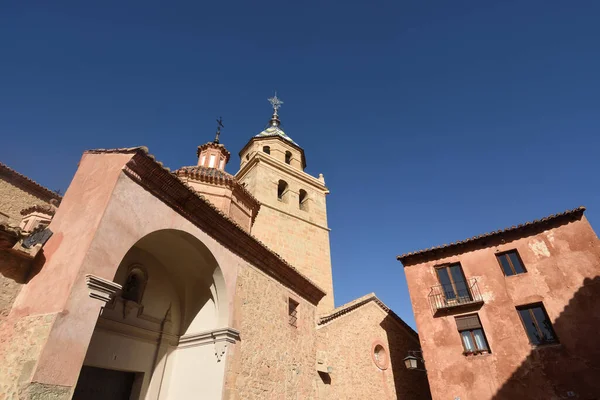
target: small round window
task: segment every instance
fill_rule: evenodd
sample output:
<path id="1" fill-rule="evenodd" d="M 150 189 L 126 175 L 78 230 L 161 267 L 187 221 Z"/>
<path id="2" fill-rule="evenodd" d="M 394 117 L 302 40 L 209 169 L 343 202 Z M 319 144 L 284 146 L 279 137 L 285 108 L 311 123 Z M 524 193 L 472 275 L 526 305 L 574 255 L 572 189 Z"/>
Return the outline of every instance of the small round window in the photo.
<path id="1" fill-rule="evenodd" d="M 389 359 L 388 354 L 386 350 L 381 343 L 376 343 L 373 348 L 373 359 L 378 368 L 382 369 L 387 369 L 389 363 Z"/>

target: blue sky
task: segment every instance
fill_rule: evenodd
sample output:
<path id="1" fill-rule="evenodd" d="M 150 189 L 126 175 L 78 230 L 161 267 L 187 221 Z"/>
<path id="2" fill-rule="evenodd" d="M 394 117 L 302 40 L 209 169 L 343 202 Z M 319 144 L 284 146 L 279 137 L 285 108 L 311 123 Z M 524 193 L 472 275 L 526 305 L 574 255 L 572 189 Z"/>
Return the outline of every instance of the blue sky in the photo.
<path id="1" fill-rule="evenodd" d="M 331 192 L 328 200 L 336 305 L 373 291 L 412 326 L 414 322 L 401 264 L 394 259 L 397 254 L 458 240 L 585 204 L 588 218 L 600 231 L 600 137 L 600 44 L 599 1 L 446 1 L 168 2 L 16 2 L 0 6 L 0 160 L 52 189 L 66 189 L 84 149 L 144 145 L 171 169 L 195 163 L 195 147 L 213 138 L 216 116 L 224 117 L 222 141 L 234 155 L 227 169 L 234 174 L 239 166 L 238 150 L 266 125 L 271 113 L 267 99 L 276 89 L 285 103 L 280 112 L 285 131 L 306 150 L 309 174 L 323 173 Z"/>

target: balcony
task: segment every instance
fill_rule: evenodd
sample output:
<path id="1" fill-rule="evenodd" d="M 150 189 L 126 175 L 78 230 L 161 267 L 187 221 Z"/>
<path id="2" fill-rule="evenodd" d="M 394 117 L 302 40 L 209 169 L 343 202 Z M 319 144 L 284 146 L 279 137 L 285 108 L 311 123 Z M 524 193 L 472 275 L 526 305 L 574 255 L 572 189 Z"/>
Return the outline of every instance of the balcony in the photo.
<path id="1" fill-rule="evenodd" d="M 463 312 L 472 309 L 478 309 L 484 302 L 475 277 L 464 281 L 458 281 L 451 284 L 433 286 L 428 296 L 429 300 L 434 316 L 450 313 L 454 311 L 459 311 Z"/>

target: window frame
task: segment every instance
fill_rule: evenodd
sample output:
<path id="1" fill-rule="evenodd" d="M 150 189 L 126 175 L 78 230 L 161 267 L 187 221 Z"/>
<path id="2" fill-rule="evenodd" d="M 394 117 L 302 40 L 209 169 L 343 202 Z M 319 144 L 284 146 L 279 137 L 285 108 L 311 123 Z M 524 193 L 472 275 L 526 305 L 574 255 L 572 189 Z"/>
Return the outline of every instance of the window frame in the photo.
<path id="1" fill-rule="evenodd" d="M 298 193 L 299 205 L 299 209 L 305 211 L 309 211 L 307 210 L 308 202 L 307 204 L 308 197 L 308 193 L 306 190 L 302 189 L 300 189 Z M 301 195 L 305 194 L 304 195 L 304 196 Z"/>
<path id="2" fill-rule="evenodd" d="M 298 312 L 299 302 L 295 300 L 290 297 L 288 297 L 288 312 L 289 322 L 288 320 L 289 325 L 295 328 L 298 328 Z"/>
<path id="3" fill-rule="evenodd" d="M 457 324 L 457 329 L 463 350 L 463 355 L 467 356 L 470 355 L 491 354 L 491 348 L 488 341 L 487 336 L 479 318 L 478 314 L 469 314 L 455 317 L 455 321 Z M 459 329 L 458 324 L 459 319 L 465 319 L 470 317 L 476 317 L 478 322 L 479 327 L 475 327 L 463 329 Z M 477 343 L 474 333 L 475 330 L 481 330 L 482 335 L 487 349 L 479 349 Z M 475 349 L 474 351 L 467 348 L 465 345 L 462 335 L 463 332 L 468 332 Z"/>
<path id="4" fill-rule="evenodd" d="M 277 183 L 277 197 L 278 201 L 286 202 L 287 204 L 287 195 L 290 189 L 289 186 L 288 182 L 283 180 L 284 179 L 280 179 Z M 283 183 L 285 185 L 282 190 L 280 196 L 280 185 Z"/>
<path id="5" fill-rule="evenodd" d="M 438 265 L 434 267 L 439 284 L 441 286 L 443 295 L 445 300 L 452 300 L 460 298 L 459 291 L 456 286 L 456 283 L 450 272 L 450 268 L 457 265 L 459 266 L 461 274 L 463 280 L 462 282 L 465 286 L 468 295 L 470 300 L 472 300 L 473 296 L 470 289 L 461 263 L 457 261 L 455 262 Z M 447 298 L 445 289 L 444 288 L 445 284 L 442 281 L 439 274 L 439 270 L 443 270 L 441 269 L 446 269 L 450 280 L 450 284 L 453 290 L 454 298 Z"/>
<path id="6" fill-rule="evenodd" d="M 532 346 L 536 347 L 543 346 L 560 344 L 560 341 L 553 326 L 552 322 L 542 302 L 538 302 L 536 303 L 532 303 L 519 306 L 516 307 L 517 313 L 527 336 L 529 342 Z M 540 308 L 549 324 L 549 329 L 552 334 L 554 339 L 551 341 L 540 341 L 540 343 L 534 343 L 530 337 L 529 332 L 521 314 L 521 311 L 525 310 L 529 311 L 530 318 L 531 318 L 535 328 L 537 332 L 540 337 L 545 337 L 539 325 L 540 321 L 537 320 L 533 311 L 534 308 Z"/>
<path id="7" fill-rule="evenodd" d="M 501 270 L 506 277 L 514 276 L 523 274 L 528 272 L 519 253 L 516 248 L 511 250 L 503 251 L 495 254 L 496 258 Z M 521 265 L 523 272 L 517 273 L 512 261 L 507 254 L 514 253 Z M 510 268 L 513 273 L 512 275 L 507 275 L 501 261 L 500 257 L 505 257 L 509 264 Z"/>

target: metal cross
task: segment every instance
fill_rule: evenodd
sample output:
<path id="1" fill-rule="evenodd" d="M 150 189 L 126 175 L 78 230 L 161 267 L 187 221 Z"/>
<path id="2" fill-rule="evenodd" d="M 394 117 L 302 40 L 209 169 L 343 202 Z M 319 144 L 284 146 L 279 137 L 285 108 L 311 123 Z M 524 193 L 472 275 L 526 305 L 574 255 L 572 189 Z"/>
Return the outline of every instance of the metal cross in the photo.
<path id="1" fill-rule="evenodd" d="M 284 104 L 277 96 L 276 91 L 274 97 L 270 98 L 268 98 L 268 100 L 271 104 L 274 110 L 274 115 L 277 115 L 278 109 Z"/>
<path id="2" fill-rule="evenodd" d="M 219 142 L 219 137 L 221 132 L 221 128 L 224 128 L 224 126 L 222 122 L 222 117 L 218 117 L 220 118 L 215 121 L 219 124 L 218 125 L 216 135 L 214 142 L 218 144 Z"/>

